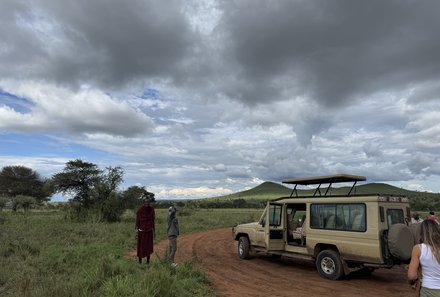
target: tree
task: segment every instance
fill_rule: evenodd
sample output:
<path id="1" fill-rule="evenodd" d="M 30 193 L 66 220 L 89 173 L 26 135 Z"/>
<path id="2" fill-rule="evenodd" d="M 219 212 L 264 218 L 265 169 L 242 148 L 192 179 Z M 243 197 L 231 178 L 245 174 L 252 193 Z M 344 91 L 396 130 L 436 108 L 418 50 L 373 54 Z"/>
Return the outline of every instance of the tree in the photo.
<path id="1" fill-rule="evenodd" d="M 242 198 L 237 198 L 239 199 L 234 199 L 232 202 L 232 206 L 235 208 L 242 208 L 246 207 L 247 202 L 246 201 L 246 200 Z"/>
<path id="2" fill-rule="evenodd" d="M 108 199 L 112 193 L 116 193 L 119 186 L 123 181 L 123 177 L 124 173 L 122 167 L 116 166 L 118 167 L 107 167 L 105 172 L 100 175 L 95 184 L 94 191 L 93 195 L 97 201 L 102 201 Z"/>
<path id="3" fill-rule="evenodd" d="M 122 198 L 124 207 L 127 208 L 134 208 L 138 206 L 142 202 L 142 198 L 146 196 L 151 198 L 154 203 L 155 199 L 155 198 L 153 193 L 147 191 L 144 186 L 140 187 L 141 186 L 132 186 L 128 188 L 122 193 Z"/>
<path id="4" fill-rule="evenodd" d="M 41 178 L 38 173 L 30 168 L 23 166 L 5 166 L 0 172 L 0 194 L 6 196 L 15 197 L 19 195 L 30 196 L 35 198 L 38 203 L 48 201 L 50 196 L 53 194 L 53 189 L 51 188 L 49 180 Z"/>
<path id="5" fill-rule="evenodd" d="M 122 214 L 124 210 L 120 196 L 117 190 L 119 186 L 123 181 L 123 175 L 124 173 L 121 167 L 107 167 L 105 172 L 101 175 L 98 181 L 97 181 L 93 190 L 94 204 L 95 202 L 98 209 L 102 220 L 108 222 L 112 222 L 119 221 Z"/>
<path id="6" fill-rule="evenodd" d="M 79 159 L 67 162 L 63 172 L 55 174 L 52 178 L 52 182 L 55 192 L 60 192 L 60 193 L 73 195 L 73 199 L 81 203 L 81 205 L 87 208 L 92 205 L 91 191 L 95 185 L 101 179 L 101 171 L 96 164 L 85 162 Z"/>

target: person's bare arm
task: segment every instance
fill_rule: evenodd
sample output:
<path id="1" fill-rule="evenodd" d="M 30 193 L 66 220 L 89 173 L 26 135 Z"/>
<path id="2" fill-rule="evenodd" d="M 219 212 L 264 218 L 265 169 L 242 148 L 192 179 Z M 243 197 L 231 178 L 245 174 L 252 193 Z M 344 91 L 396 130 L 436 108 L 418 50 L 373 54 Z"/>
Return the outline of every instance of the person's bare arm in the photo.
<path id="1" fill-rule="evenodd" d="M 416 245 L 413 247 L 411 259 L 410 263 L 408 267 L 408 279 L 409 281 L 413 281 L 418 279 L 418 271 L 420 263 L 419 259 L 421 254 L 420 245 Z"/>

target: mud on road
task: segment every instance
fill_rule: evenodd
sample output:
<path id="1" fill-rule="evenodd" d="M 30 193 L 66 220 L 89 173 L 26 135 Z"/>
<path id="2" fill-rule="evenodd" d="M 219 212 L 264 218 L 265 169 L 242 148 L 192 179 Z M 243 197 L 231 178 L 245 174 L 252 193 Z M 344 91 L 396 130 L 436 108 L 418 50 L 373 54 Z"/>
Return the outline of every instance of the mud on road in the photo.
<path id="1" fill-rule="evenodd" d="M 240 260 L 237 254 L 237 242 L 233 240 L 230 227 L 224 229 L 212 230 L 179 236 L 176 258 L 177 262 L 191 259 L 195 257 L 200 261 L 201 269 L 207 273 L 218 296 L 300 296 L 351 296 L 391 296 L 407 297 L 414 296 L 414 292 L 410 288 L 406 280 L 406 271 L 403 266 L 397 266 L 391 269 L 378 269 L 369 276 L 354 276 L 338 281 L 332 281 L 321 278 L 312 261 L 286 258 L 276 259 L 266 255 L 259 255 L 249 260 Z M 167 241 L 162 241 L 155 248 L 159 253 L 166 248 Z"/>

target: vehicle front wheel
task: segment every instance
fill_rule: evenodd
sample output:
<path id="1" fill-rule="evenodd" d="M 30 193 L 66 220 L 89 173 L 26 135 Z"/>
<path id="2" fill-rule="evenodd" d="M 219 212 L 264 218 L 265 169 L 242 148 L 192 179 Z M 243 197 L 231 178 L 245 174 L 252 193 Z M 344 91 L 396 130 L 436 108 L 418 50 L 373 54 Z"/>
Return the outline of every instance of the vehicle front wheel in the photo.
<path id="1" fill-rule="evenodd" d="M 316 261 L 316 265 L 317 269 L 321 276 L 321 277 L 326 278 L 332 280 L 336 280 L 341 278 L 344 274 L 342 262 L 339 255 L 336 251 L 332 250 L 322 250 L 318 255 Z"/>
<path id="2" fill-rule="evenodd" d="M 241 259 L 249 259 L 250 257 L 250 245 L 249 240 L 246 236 L 242 236 L 239 238 L 238 245 L 238 254 Z"/>

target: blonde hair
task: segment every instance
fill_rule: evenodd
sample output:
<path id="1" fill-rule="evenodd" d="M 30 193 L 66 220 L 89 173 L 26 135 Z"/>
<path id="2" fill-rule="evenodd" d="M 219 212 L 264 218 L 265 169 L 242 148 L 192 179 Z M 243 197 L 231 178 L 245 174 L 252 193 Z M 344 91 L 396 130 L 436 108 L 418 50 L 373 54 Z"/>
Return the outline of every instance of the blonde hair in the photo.
<path id="1" fill-rule="evenodd" d="M 436 221 L 430 220 L 424 220 L 421 224 L 421 242 L 424 243 L 430 247 L 432 253 L 436 259 L 439 264 L 440 262 L 440 226 Z"/>

